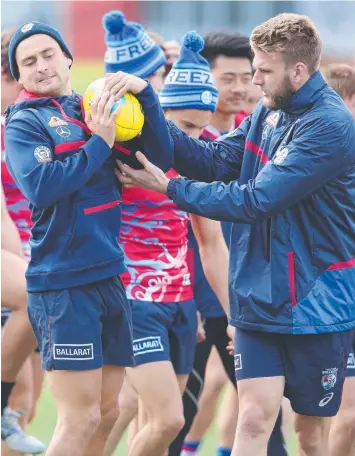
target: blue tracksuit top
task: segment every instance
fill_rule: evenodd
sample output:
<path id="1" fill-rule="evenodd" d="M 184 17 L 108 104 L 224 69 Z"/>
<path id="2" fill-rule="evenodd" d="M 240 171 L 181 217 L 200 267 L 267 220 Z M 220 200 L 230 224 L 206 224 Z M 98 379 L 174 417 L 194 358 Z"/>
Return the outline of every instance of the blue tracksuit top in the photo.
<path id="1" fill-rule="evenodd" d="M 270 111 L 260 102 L 252 114 L 233 132 L 213 142 L 207 143 L 189 138 L 172 123 L 161 123 L 158 128 L 163 132 L 167 127 L 174 144 L 174 169 L 190 179 L 202 180 L 207 183 L 193 181 L 183 178 L 170 180 L 167 193 L 181 209 L 214 219 L 233 222 L 230 241 L 230 323 L 240 328 L 278 333 L 299 334 L 311 334 L 344 331 L 355 327 L 355 122 L 342 100 L 325 82 L 318 70 L 289 100 L 282 110 Z M 143 140 L 153 133 L 147 128 Z"/>
<path id="2" fill-rule="evenodd" d="M 118 242 L 120 227 L 120 187 L 114 173 L 116 158 L 129 160 L 128 151 L 119 145 L 111 149 L 100 136 L 93 135 L 84 123 L 81 97 L 76 94 L 50 98 L 38 98 L 24 90 L 18 102 L 7 109 L 5 133 L 6 161 L 10 172 L 20 189 L 29 201 L 34 224 L 30 241 L 31 259 L 26 275 L 28 292 L 35 292 L 69 288 L 99 281 L 119 274 L 126 270 L 123 253 Z M 149 128 L 150 123 L 160 122 L 163 115 L 154 92 L 149 85 L 137 96 L 145 105 L 145 128 Z M 161 141 L 170 141 L 169 135 L 153 134 L 148 148 L 159 151 L 150 156 L 158 165 L 167 170 L 171 168 L 172 158 L 165 151 L 159 155 Z"/>

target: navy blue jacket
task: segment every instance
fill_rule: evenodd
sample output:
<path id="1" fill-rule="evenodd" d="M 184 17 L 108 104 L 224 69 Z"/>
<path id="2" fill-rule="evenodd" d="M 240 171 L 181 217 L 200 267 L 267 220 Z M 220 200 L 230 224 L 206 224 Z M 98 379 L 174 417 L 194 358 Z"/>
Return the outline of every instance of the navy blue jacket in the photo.
<path id="1" fill-rule="evenodd" d="M 170 180 L 167 193 L 179 207 L 189 212 L 215 219 L 233 222 L 230 243 L 230 278 L 231 324 L 241 328 L 279 333 L 310 334 L 344 331 L 355 327 L 355 121 L 339 96 L 327 86 L 320 73 L 316 72 L 290 99 L 283 109 L 275 112 L 268 109 L 260 102 L 251 116 L 245 120 L 239 128 L 215 142 L 207 143 L 190 138 L 171 123 L 167 126 L 174 142 L 175 168 L 182 175 L 208 183 L 195 182 L 184 178 Z M 147 129 L 144 138 L 151 133 Z M 161 123 L 160 130 L 167 128 Z"/>
<path id="2" fill-rule="evenodd" d="M 91 132 L 83 122 L 82 99 L 76 94 L 54 98 L 37 98 L 24 90 L 21 100 L 7 109 L 5 135 L 6 161 L 10 172 L 20 189 L 29 201 L 34 224 L 30 241 L 31 251 L 31 260 L 26 274 L 28 291 L 33 292 L 68 288 L 94 282 L 117 275 L 126 270 L 123 253 L 118 243 L 120 228 L 120 190 L 114 172 L 116 158 L 125 159 L 129 157 L 125 148 L 111 149 L 105 141 L 97 135 L 91 136 Z M 145 105 L 146 129 L 151 122 L 156 123 L 163 114 L 152 89 L 149 85 L 139 96 Z M 172 155 L 154 152 L 151 158 L 166 170 L 171 167 Z M 154 134 L 150 136 L 150 149 L 160 151 L 160 140 L 169 141 L 169 136 Z"/>

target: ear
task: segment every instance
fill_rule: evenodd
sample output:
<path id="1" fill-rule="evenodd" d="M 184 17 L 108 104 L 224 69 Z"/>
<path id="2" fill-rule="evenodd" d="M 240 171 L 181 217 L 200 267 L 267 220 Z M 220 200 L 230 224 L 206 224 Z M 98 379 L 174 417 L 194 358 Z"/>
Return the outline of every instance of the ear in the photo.
<path id="1" fill-rule="evenodd" d="M 302 81 L 307 74 L 308 76 L 308 69 L 306 65 L 302 62 L 298 62 L 295 66 L 294 77 L 295 82 L 298 83 Z"/>
<path id="2" fill-rule="evenodd" d="M 17 82 L 22 85 L 23 85 L 20 75 L 19 78 Z"/>
<path id="3" fill-rule="evenodd" d="M 73 60 L 66 56 L 68 64 L 69 69 L 73 63 Z"/>

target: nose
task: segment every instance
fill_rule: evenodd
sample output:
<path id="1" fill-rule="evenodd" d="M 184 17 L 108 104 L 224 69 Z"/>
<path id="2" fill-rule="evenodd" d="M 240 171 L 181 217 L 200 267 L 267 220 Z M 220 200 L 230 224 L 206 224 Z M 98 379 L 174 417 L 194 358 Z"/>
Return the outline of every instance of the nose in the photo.
<path id="1" fill-rule="evenodd" d="M 247 88 L 247 84 L 243 82 L 241 78 L 237 77 L 237 78 L 233 87 L 233 92 L 239 93 L 243 93 L 246 92 Z"/>
<path id="2" fill-rule="evenodd" d="M 37 71 L 40 73 L 45 73 L 48 69 L 48 62 L 43 57 L 39 57 L 37 61 Z"/>
<path id="3" fill-rule="evenodd" d="M 253 77 L 252 82 L 255 85 L 261 86 L 263 83 L 262 78 L 259 72 L 257 71 L 259 70 L 256 70 Z"/>

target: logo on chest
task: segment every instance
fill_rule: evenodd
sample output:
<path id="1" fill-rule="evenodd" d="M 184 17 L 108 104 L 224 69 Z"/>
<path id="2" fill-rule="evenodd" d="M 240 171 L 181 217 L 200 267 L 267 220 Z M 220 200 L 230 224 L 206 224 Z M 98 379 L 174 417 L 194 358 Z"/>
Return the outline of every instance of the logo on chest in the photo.
<path id="1" fill-rule="evenodd" d="M 56 127 L 68 125 L 68 124 L 65 120 L 58 118 L 60 117 L 52 116 L 49 121 L 48 124 L 50 127 Z"/>
<path id="2" fill-rule="evenodd" d="M 270 114 L 269 114 L 266 119 L 265 122 L 272 128 L 274 128 L 276 125 L 278 121 L 280 116 L 279 112 L 274 112 Z"/>
<path id="3" fill-rule="evenodd" d="M 71 132 L 69 128 L 64 126 L 61 126 L 56 128 L 56 132 L 60 137 L 65 138 L 69 137 L 71 133 Z"/>

